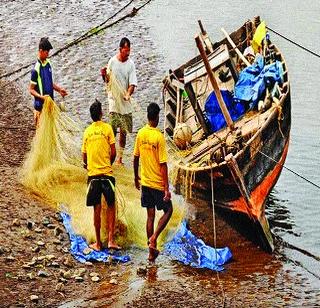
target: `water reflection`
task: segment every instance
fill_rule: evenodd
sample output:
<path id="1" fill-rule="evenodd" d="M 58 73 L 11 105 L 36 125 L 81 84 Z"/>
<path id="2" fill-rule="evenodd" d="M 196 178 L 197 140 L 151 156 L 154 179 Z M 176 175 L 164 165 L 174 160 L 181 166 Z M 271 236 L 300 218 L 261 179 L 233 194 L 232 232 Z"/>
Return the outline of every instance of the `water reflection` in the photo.
<path id="1" fill-rule="evenodd" d="M 156 282 L 158 277 L 157 272 L 158 269 L 156 265 L 152 265 L 147 268 L 147 273 L 146 280 L 150 283 Z"/>
<path id="2" fill-rule="evenodd" d="M 301 237 L 301 233 L 295 232 L 296 225 L 290 211 L 287 207 L 288 201 L 279 199 L 276 191 L 272 191 L 267 200 L 266 207 L 266 214 L 273 234 L 275 239 L 275 254 L 284 262 L 289 262 L 295 265 L 299 271 L 306 271 L 316 279 L 320 280 L 320 272 L 319 267 L 320 257 L 303 248 L 300 241 L 295 243 L 294 238 Z"/>
<path id="3" fill-rule="evenodd" d="M 287 200 L 282 200 L 277 197 L 277 193 L 273 190 L 268 197 L 266 203 L 266 215 L 272 232 L 277 235 L 281 236 L 282 234 L 289 233 L 295 236 L 300 236 L 300 234 L 294 232 L 295 223 L 291 215 L 290 211 L 287 207 Z"/>

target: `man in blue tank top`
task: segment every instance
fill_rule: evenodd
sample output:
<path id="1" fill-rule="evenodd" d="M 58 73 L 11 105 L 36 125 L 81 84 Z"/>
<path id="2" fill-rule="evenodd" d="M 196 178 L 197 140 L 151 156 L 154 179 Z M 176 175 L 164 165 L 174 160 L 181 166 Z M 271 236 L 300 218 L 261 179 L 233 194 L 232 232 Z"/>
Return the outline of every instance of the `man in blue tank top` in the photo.
<path id="1" fill-rule="evenodd" d="M 29 92 L 34 98 L 34 115 L 36 127 L 38 127 L 40 115 L 43 105 L 46 94 L 47 95 L 54 99 L 54 90 L 60 93 L 62 97 L 67 96 L 67 91 L 53 82 L 52 72 L 52 68 L 49 60 L 47 59 L 49 55 L 49 51 L 53 48 L 47 37 L 45 37 L 40 40 L 39 44 L 38 59 L 31 72 L 31 80 L 29 88 Z"/>

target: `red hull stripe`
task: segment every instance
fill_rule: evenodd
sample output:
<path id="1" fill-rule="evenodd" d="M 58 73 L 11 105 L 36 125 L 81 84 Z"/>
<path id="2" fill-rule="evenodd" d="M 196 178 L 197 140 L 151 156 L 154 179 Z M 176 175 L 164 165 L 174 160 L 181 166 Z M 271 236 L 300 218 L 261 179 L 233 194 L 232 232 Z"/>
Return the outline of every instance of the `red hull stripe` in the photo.
<path id="1" fill-rule="evenodd" d="M 252 212 L 253 216 L 255 216 L 258 220 L 261 214 L 262 208 L 268 195 L 275 184 L 280 174 L 285 160 L 287 155 L 289 143 L 289 139 L 288 139 L 279 163 L 275 165 L 274 169 L 270 171 L 263 181 L 253 190 L 250 196 L 251 203 L 253 207 Z M 239 199 L 229 202 L 230 208 L 231 210 L 242 212 L 248 215 L 246 203 L 243 197 L 240 197 Z"/>

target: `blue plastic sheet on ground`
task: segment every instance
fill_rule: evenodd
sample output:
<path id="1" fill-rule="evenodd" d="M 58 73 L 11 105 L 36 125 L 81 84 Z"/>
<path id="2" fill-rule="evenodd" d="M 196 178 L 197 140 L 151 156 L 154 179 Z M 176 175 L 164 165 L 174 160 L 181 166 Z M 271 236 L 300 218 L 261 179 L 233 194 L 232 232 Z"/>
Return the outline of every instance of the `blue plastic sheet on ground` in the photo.
<path id="1" fill-rule="evenodd" d="M 170 242 L 166 243 L 164 247 L 164 251 L 161 253 L 168 255 L 171 259 L 182 262 L 183 264 L 198 268 L 207 268 L 212 270 L 219 271 L 224 270 L 223 265 L 230 260 L 231 260 L 232 256 L 231 250 L 227 247 L 218 249 L 208 246 L 200 239 L 196 238 L 187 227 L 185 220 L 181 225 L 178 231 Z"/>
<path id="2" fill-rule="evenodd" d="M 179 230 L 171 241 L 165 244 L 162 254 L 167 255 L 170 259 L 178 261 L 190 266 L 198 268 L 206 268 L 217 271 L 224 270 L 223 265 L 232 258 L 232 254 L 229 248 L 225 248 L 215 249 L 207 245 L 201 240 L 197 238 L 187 229 L 185 220 L 180 226 Z M 109 261 L 127 262 L 131 260 L 130 255 L 124 255 L 119 251 L 112 252 L 107 249 L 100 251 L 92 251 L 88 254 L 83 253 L 84 249 L 89 247 L 88 245 L 83 237 L 79 235 L 76 235 L 71 225 L 71 216 L 63 212 L 60 214 L 63 220 L 64 225 L 69 235 L 71 245 L 69 250 L 75 259 L 82 263 L 89 261 L 100 261 L 105 262 Z"/>
<path id="3" fill-rule="evenodd" d="M 282 80 L 283 72 L 281 61 L 277 61 L 271 64 L 264 66 L 264 60 L 262 56 L 258 56 L 255 61 L 252 65 L 247 67 L 239 74 L 239 78 L 235 86 L 234 100 L 239 102 L 243 101 L 249 103 L 250 108 L 254 108 L 257 104 L 262 94 L 266 89 L 266 87 L 272 87 L 276 82 L 281 83 L 284 81 Z"/>
<path id="4" fill-rule="evenodd" d="M 83 253 L 84 249 L 89 247 L 88 245 L 83 237 L 79 235 L 76 235 L 71 225 L 71 217 L 66 213 L 60 213 L 63 220 L 64 225 L 69 235 L 71 245 L 70 247 L 70 251 L 74 258 L 80 262 L 83 263 L 87 261 L 94 261 L 111 262 L 109 261 L 127 262 L 131 260 L 130 255 L 123 255 L 121 251 L 109 251 L 108 249 L 104 249 L 101 251 L 96 251 L 92 250 L 90 253 L 86 254 Z"/>

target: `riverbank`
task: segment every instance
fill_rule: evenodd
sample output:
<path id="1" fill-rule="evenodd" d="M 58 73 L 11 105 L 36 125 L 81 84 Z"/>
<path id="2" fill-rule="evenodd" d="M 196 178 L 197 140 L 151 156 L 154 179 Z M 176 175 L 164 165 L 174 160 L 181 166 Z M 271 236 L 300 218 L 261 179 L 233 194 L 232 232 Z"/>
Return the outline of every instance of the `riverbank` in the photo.
<path id="1" fill-rule="evenodd" d="M 172 272 L 174 265 L 164 257 L 159 257 L 159 265 L 148 267 L 146 261 L 147 251 L 134 249 L 134 261 L 127 265 L 107 264 L 80 264 L 73 259 L 68 250 L 70 243 L 58 214 L 44 201 L 24 189 L 19 183 L 18 174 L 25 155 L 28 151 L 35 132 L 33 124 L 32 101 L 27 92 L 29 74 L 23 76 L 25 69 L 0 82 L 0 97 L 1 157 L 0 169 L 4 180 L 0 184 L 1 217 L 0 232 L 3 236 L 0 245 L 1 270 L 0 275 L 0 302 L 5 307 L 20 306 L 24 307 L 35 306 L 42 307 L 46 306 L 85 307 L 90 304 L 96 307 L 103 306 L 117 306 L 138 307 L 166 305 L 182 302 L 197 305 L 199 298 L 193 295 L 194 287 L 184 288 L 187 278 L 181 277 L 178 281 Z M 119 38 L 125 35 L 131 38 L 134 57 L 139 75 L 139 87 L 135 97 L 141 106 L 140 113 L 151 100 L 161 103 L 161 87 L 160 58 L 154 51 L 146 26 L 141 22 L 141 17 L 137 16 L 130 24 L 123 23 L 114 27 L 113 32 L 92 38 L 80 46 L 76 46 L 53 59 L 56 82 L 68 89 L 67 106 L 71 115 L 83 123 L 89 122 L 87 108 L 95 96 L 105 103 L 105 94 L 99 73 L 100 68 L 117 49 Z M 40 23 L 48 25 L 40 36 L 49 35 L 56 50 L 67 40 L 78 36 L 82 32 L 97 24 L 97 20 L 91 21 L 86 5 L 72 6 L 51 2 L 47 4 L 47 10 L 40 14 L 41 5 L 36 1 L 24 10 L 20 3 L 8 3 L 7 7 L 0 8 L 6 18 L 3 22 L 6 34 L 0 38 L 3 47 L 1 51 L 8 56 L 9 62 L 0 61 L 1 73 L 12 71 L 24 64 L 35 60 L 38 38 L 35 34 L 27 35 L 28 15 L 38 15 Z M 73 9 L 75 13 L 74 19 L 82 17 L 82 22 L 76 22 L 78 30 L 72 33 L 66 30 L 71 26 L 60 14 L 66 15 Z M 20 51 L 24 56 L 22 61 L 15 52 L 15 42 L 25 35 L 28 43 L 23 42 Z M 110 13 L 119 8 L 119 3 L 114 3 L 113 7 L 108 6 L 104 13 L 97 11 L 100 19 L 105 18 L 106 10 Z M 10 11 L 20 16 L 20 24 L 13 28 Z M 210 303 L 215 301 L 215 292 L 209 291 L 206 298 Z M 139 114 L 136 118 L 135 129 L 145 121 Z M 99 281 L 92 281 L 93 273 L 98 273 Z M 180 300 L 185 294 L 189 294 L 185 300 Z M 55 23 L 61 25 L 53 31 Z M 104 6 L 103 0 L 99 5 L 100 9 Z M 129 141 L 129 147 L 132 142 L 132 137 Z M 163 295 L 159 299 L 159 291 Z M 17 81 L 12 80 L 18 77 Z"/>
<path id="2" fill-rule="evenodd" d="M 20 76 L 32 66 L 13 75 L 12 79 L 19 78 L 15 83 L 10 77 L 0 83 L 0 128 L 1 132 L 0 163 L 1 178 L 0 189 L 1 222 L 0 227 L 1 240 L 0 245 L 0 256 L 2 265 L 0 271 L 0 302 L 3 307 L 22 306 L 58 306 L 66 302 L 82 302 L 93 301 L 108 306 L 116 301 L 123 286 L 121 273 L 126 271 L 126 266 L 119 266 L 115 264 L 80 264 L 73 259 L 69 252 L 69 240 L 57 213 L 42 200 L 31 194 L 20 185 L 18 179 L 19 168 L 30 146 L 34 131 L 31 99 L 27 92 L 30 75 Z M 35 1 L 26 7 L 21 3 L 8 2 L 1 2 L 1 23 L 4 30 L 0 38 L 2 58 L 0 62 L 1 74 L 13 71 L 26 63 L 31 63 L 36 57 L 38 40 L 42 36 L 49 36 L 56 50 L 104 20 L 124 5 L 117 2 L 111 4 L 103 1 L 96 6 L 92 6 L 89 1 L 81 5 L 50 1 Z M 123 22 L 113 28 L 111 33 L 106 36 L 105 32 L 71 49 L 52 59 L 56 81 L 68 89 L 67 107 L 72 115 L 83 123 L 89 122 L 87 108 L 96 97 L 105 102 L 104 88 L 99 74 L 100 69 L 117 49 L 117 44 L 121 37 L 127 35 L 132 40 L 136 55 L 139 59 L 136 65 L 143 76 L 139 78 L 140 87 L 146 91 L 146 85 L 149 81 L 155 89 L 152 65 L 157 61 L 148 44 L 148 40 L 140 39 L 141 26 L 138 17 L 135 25 L 126 26 Z M 91 281 L 93 273 L 99 273 L 99 282 Z M 29 16 L 38 16 L 31 27 L 29 23 Z M 123 15 L 132 11 L 132 4 Z M 103 287 L 103 298 L 99 300 L 100 296 Z M 19 40 L 19 54 L 16 44 Z M 141 69 L 147 62 L 149 66 Z M 92 21 L 92 14 L 97 17 Z M 16 23 L 16 16 L 20 22 Z M 141 2 L 136 1 L 135 6 Z M 145 102 L 149 99 L 146 95 Z"/>

